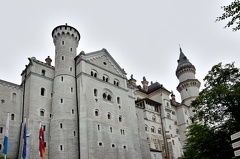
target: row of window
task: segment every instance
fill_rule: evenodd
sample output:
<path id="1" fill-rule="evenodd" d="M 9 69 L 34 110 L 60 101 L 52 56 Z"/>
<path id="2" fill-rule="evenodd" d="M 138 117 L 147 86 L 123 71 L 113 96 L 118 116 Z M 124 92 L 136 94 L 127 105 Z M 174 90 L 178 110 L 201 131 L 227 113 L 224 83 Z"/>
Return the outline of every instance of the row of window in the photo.
<path id="1" fill-rule="evenodd" d="M 124 129 L 120 129 L 120 133 L 121 135 L 125 135 L 125 130 Z M 96 130 L 101 131 L 101 127 L 98 123 L 97 128 L 98 129 Z M 109 127 L 109 130 L 112 134 L 113 132 L 113 128 L 111 127 Z"/>
<path id="2" fill-rule="evenodd" d="M 103 99 L 110 101 L 112 101 L 112 94 L 109 92 L 104 92 L 102 95 Z M 96 89 L 94 89 L 93 93 L 95 97 L 98 97 L 98 90 Z M 120 104 L 120 97 L 117 97 L 116 101 L 117 99 L 117 104 Z"/>
<path id="3" fill-rule="evenodd" d="M 95 116 L 99 116 L 99 110 L 97 109 L 95 109 L 94 114 Z M 111 119 L 112 117 L 111 113 L 109 111 L 107 114 L 107 119 Z M 119 115 L 118 117 L 118 121 L 121 122 L 123 121 L 123 119 L 122 115 Z"/>
<path id="4" fill-rule="evenodd" d="M 90 75 L 96 78 L 98 78 L 98 74 L 96 70 L 91 70 L 91 71 Z M 102 80 L 106 82 L 109 82 L 109 76 L 104 74 L 102 77 Z M 119 86 L 120 82 L 119 84 L 119 80 L 115 79 L 114 78 L 113 83 L 115 86 Z"/>
<path id="5" fill-rule="evenodd" d="M 43 117 L 45 116 L 45 109 L 41 108 L 43 109 L 40 109 L 39 115 Z M 71 109 L 71 114 L 74 114 L 75 112 L 75 110 L 73 109 Z M 50 118 L 52 118 L 52 116 L 54 115 L 50 114 Z"/>
<path id="6" fill-rule="evenodd" d="M 150 132 L 155 133 L 156 133 L 156 129 L 153 125 L 150 129 Z M 162 134 L 162 129 L 160 127 L 158 130 L 158 134 Z M 145 125 L 145 131 L 149 131 L 148 125 Z"/>
<path id="7" fill-rule="evenodd" d="M 99 142 L 98 145 L 99 146 L 101 147 L 104 146 L 102 142 Z M 113 148 L 117 147 L 116 146 L 116 145 L 112 143 L 111 146 Z M 121 146 L 124 148 L 122 149 L 127 149 L 127 146 L 125 145 Z"/>

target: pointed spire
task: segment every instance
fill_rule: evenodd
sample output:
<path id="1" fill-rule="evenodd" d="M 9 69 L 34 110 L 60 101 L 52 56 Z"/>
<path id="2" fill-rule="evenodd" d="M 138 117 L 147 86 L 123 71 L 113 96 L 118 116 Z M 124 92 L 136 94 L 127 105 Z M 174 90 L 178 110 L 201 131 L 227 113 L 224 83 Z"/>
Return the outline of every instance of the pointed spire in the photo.
<path id="1" fill-rule="evenodd" d="M 180 51 L 179 59 L 177 60 L 178 64 L 176 72 L 180 70 L 182 67 L 186 66 L 195 68 L 194 65 L 193 66 L 184 54 L 181 48 L 180 44 L 179 43 Z"/>

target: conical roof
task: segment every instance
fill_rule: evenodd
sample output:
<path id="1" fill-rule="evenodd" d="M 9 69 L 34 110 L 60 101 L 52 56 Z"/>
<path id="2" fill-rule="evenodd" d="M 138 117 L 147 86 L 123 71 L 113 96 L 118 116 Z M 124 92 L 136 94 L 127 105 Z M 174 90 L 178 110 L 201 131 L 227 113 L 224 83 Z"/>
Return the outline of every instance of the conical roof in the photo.
<path id="1" fill-rule="evenodd" d="M 182 51 L 181 47 L 180 50 L 180 54 L 178 62 L 177 60 L 178 64 L 176 71 L 176 75 L 177 73 L 177 72 L 181 70 L 182 68 L 186 68 L 186 67 L 190 68 L 194 68 L 195 70 L 195 66 L 191 64 L 189 60 L 187 58 Z"/>

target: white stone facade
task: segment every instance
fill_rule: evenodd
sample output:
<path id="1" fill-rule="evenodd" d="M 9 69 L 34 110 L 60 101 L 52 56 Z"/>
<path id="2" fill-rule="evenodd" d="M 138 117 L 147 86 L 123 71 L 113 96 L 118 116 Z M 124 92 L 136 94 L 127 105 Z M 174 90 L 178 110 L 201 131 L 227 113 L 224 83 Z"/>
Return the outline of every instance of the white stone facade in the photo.
<path id="1" fill-rule="evenodd" d="M 77 46 L 80 39 L 80 33 L 74 28 L 67 25 L 63 25 L 55 28 L 52 33 L 53 40 L 55 47 L 55 66 L 51 66 L 51 59 L 48 57 L 45 62 L 38 61 L 35 57 L 29 58 L 29 63 L 22 73 L 22 83 L 19 85 L 0 80 L 0 140 L 3 141 L 7 113 L 9 112 L 11 117 L 10 124 L 9 147 L 8 156 L 11 158 L 20 158 L 22 149 L 22 139 L 23 119 L 27 119 L 27 159 L 38 158 L 38 134 L 40 121 L 44 129 L 45 149 L 45 159 L 64 159 L 68 158 L 75 159 L 146 159 L 155 158 L 161 159 L 166 157 L 176 159 L 182 155 L 182 149 L 185 138 L 185 132 L 187 125 L 191 123 L 189 118 L 192 112 L 189 108 L 189 104 L 198 94 L 198 89 L 200 84 L 195 78 L 195 67 L 193 71 L 184 66 L 185 71 L 180 65 L 176 73 L 180 81 L 178 88 L 181 95 L 183 102 L 179 103 L 175 101 L 174 94 L 170 92 L 160 84 L 156 82 L 149 85 L 144 76 L 142 83 L 144 86 L 136 86 L 136 81 L 131 75 L 131 79 L 127 79 L 125 72 L 105 49 L 90 53 L 81 52 L 80 54 L 76 55 Z M 0 142 L 0 149 L 3 149 L 2 142 Z"/>

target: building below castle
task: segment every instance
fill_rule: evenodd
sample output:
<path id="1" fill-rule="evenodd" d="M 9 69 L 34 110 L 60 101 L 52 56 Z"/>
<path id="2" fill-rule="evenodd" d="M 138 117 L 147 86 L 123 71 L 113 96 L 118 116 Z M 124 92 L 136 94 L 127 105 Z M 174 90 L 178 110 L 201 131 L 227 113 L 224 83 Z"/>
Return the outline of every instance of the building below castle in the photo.
<path id="1" fill-rule="evenodd" d="M 176 75 L 179 80 L 178 91 L 181 95 L 182 102 L 175 101 L 175 95 L 158 82 L 153 83 L 149 83 L 145 77 L 141 80 L 142 85 L 137 85 L 133 75 L 128 79 L 124 70 L 118 64 L 105 48 L 101 50 L 89 53 L 82 52 L 77 55 L 77 49 L 80 38 L 79 32 L 74 28 L 68 25 L 56 26 L 52 32 L 52 36 L 55 47 L 55 66 L 52 65 L 50 56 L 46 58 L 45 62 L 39 61 L 35 57 L 29 58 L 29 62 L 26 67 L 22 72 L 22 81 L 20 85 L 14 84 L 0 79 L 0 140 L 3 141 L 7 116 L 7 112 L 10 113 L 8 157 L 13 159 L 21 157 L 23 141 L 23 122 L 25 117 L 27 120 L 27 159 L 39 158 L 38 146 L 39 142 L 39 129 L 40 121 L 44 132 L 45 150 L 45 159 L 134 159 L 176 159 L 182 155 L 182 148 L 184 144 L 186 128 L 191 122 L 190 117 L 193 113 L 189 106 L 192 100 L 198 96 L 200 83 L 195 77 L 195 68 L 180 49 L 180 54 L 176 71 Z M 0 145 L 1 155 L 4 144 L 0 141 Z"/>

